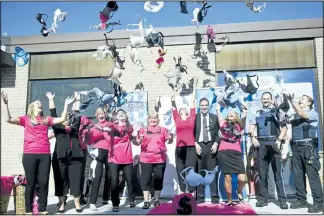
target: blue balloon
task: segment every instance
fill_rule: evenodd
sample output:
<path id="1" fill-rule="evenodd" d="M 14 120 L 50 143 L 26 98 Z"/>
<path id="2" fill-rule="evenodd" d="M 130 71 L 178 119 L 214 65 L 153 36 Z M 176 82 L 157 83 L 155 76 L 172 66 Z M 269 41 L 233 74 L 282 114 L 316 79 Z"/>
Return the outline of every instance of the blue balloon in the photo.
<path id="1" fill-rule="evenodd" d="M 21 47 L 15 47 L 15 53 L 12 58 L 14 59 L 17 65 L 21 67 L 27 64 L 29 61 L 30 54 L 26 53 Z M 23 63 L 19 63 L 19 58 L 23 59 Z"/>

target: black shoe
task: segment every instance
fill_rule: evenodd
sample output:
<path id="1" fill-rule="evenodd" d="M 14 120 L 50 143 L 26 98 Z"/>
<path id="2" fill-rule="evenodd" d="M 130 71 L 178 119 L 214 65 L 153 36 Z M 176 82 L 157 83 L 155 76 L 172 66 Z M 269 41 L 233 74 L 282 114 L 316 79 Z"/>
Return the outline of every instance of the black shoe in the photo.
<path id="1" fill-rule="evenodd" d="M 261 207 L 268 206 L 268 202 L 259 200 L 258 202 L 257 200 L 256 207 Z"/>
<path id="2" fill-rule="evenodd" d="M 84 197 L 85 196 L 81 196 L 80 200 L 80 204 L 83 205 L 87 204 L 87 202 Z"/>
<path id="3" fill-rule="evenodd" d="M 280 203 L 280 208 L 283 209 L 288 209 L 288 206 L 286 202 L 282 202 L 284 203 Z"/>
<path id="4" fill-rule="evenodd" d="M 219 204 L 219 198 L 212 198 L 212 201 L 210 201 L 214 204 Z"/>
<path id="5" fill-rule="evenodd" d="M 318 203 L 314 204 L 308 208 L 308 213 L 318 213 L 323 212 L 323 208 L 322 204 L 316 204 Z"/>
<path id="6" fill-rule="evenodd" d="M 132 208 L 136 207 L 136 203 L 133 201 L 134 202 L 130 202 L 130 208 Z"/>
<path id="7" fill-rule="evenodd" d="M 238 193 L 236 190 L 236 194 L 240 203 L 243 203 L 244 201 L 244 199 L 242 193 Z"/>
<path id="8" fill-rule="evenodd" d="M 231 201 L 230 203 L 229 201 L 227 205 L 230 206 L 235 206 L 236 204 L 235 203 Z"/>
<path id="9" fill-rule="evenodd" d="M 82 213 L 83 209 L 82 208 L 80 209 L 76 209 L 77 214 L 78 213 Z"/>
<path id="10" fill-rule="evenodd" d="M 160 201 L 155 201 L 154 206 L 155 207 L 157 207 L 161 205 Z"/>
<path id="11" fill-rule="evenodd" d="M 293 203 L 290 205 L 290 209 L 294 209 L 307 208 L 307 202 L 306 202 L 296 201 L 298 202 Z"/>
<path id="12" fill-rule="evenodd" d="M 144 204 L 142 208 L 143 209 L 149 209 L 150 207 L 150 202 L 144 202 Z"/>
<path id="13" fill-rule="evenodd" d="M 108 200 L 103 200 L 102 204 L 105 205 L 109 204 Z"/>
<path id="14" fill-rule="evenodd" d="M 116 207 L 113 207 L 113 212 L 118 212 L 119 211 L 119 207 L 118 206 L 114 206 Z"/>
<path id="15" fill-rule="evenodd" d="M 206 202 L 205 201 L 203 197 L 202 199 L 198 199 L 197 202 L 197 204 L 201 204 Z"/>

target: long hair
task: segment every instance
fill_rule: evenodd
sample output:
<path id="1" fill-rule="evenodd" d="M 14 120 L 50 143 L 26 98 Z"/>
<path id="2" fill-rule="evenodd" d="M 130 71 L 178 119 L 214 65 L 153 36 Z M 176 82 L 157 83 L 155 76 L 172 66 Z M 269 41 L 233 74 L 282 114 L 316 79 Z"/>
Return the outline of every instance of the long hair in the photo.
<path id="1" fill-rule="evenodd" d="M 41 102 L 38 100 L 34 100 L 36 101 L 31 102 L 28 107 L 27 111 L 27 115 L 30 120 L 32 124 L 37 125 L 38 123 L 35 118 L 38 114 L 36 114 L 34 110 L 35 109 L 35 105 L 37 102 Z M 48 119 L 47 118 L 43 116 L 43 110 L 40 114 L 42 122 L 40 123 L 46 125 L 47 125 L 48 121 Z"/>
<path id="2" fill-rule="evenodd" d="M 234 112 L 235 114 L 234 123 L 236 124 L 240 124 L 241 120 L 239 117 L 238 113 L 234 111 L 230 111 L 230 112 Z M 229 123 L 229 120 L 227 115 L 225 119 L 226 123 Z"/>

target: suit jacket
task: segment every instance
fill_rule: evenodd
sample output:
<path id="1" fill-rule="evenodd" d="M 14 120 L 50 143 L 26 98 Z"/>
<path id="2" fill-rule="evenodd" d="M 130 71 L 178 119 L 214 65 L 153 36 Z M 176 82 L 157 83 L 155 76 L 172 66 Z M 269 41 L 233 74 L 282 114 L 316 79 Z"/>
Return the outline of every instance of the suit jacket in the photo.
<path id="1" fill-rule="evenodd" d="M 65 129 L 65 127 L 63 124 L 59 124 L 52 127 L 55 135 L 56 141 L 53 157 L 55 157 L 58 159 L 66 158 L 71 154 L 73 159 L 74 158 L 83 158 L 84 156 L 79 139 L 78 133 L 79 131 L 80 122 L 74 127 L 72 127 L 71 132 L 68 134 Z M 51 117 L 57 117 L 56 109 L 54 108 L 55 109 L 50 109 Z M 71 149 L 71 145 L 72 143 L 72 147 Z"/>
<path id="2" fill-rule="evenodd" d="M 211 137 L 211 142 L 217 142 L 219 145 L 219 133 L 218 135 L 219 129 L 219 124 L 217 116 L 213 114 L 209 113 L 209 129 Z M 201 113 L 199 113 L 196 115 L 194 131 L 194 135 L 196 142 L 198 142 L 201 131 Z"/>

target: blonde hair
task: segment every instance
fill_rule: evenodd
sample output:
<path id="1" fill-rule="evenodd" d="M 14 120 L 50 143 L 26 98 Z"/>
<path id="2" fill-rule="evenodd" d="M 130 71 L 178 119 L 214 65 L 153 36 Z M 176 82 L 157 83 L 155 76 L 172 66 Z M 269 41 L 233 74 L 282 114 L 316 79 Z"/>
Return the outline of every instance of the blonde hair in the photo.
<path id="1" fill-rule="evenodd" d="M 96 118 L 100 113 L 104 113 L 106 116 L 106 111 L 101 107 L 100 107 L 96 109 L 95 114 Z"/>
<path id="2" fill-rule="evenodd" d="M 158 120 L 159 122 L 160 118 L 159 120 L 159 116 L 158 112 L 157 112 L 153 110 L 153 111 L 150 112 L 148 116 L 147 121 L 148 122 L 150 118 L 154 118 Z"/>
<path id="3" fill-rule="evenodd" d="M 228 123 L 229 122 L 228 115 L 229 112 L 234 112 L 235 114 L 234 123 L 239 124 L 240 124 L 241 121 L 239 116 L 237 112 L 233 111 L 229 111 L 227 114 L 226 118 L 225 119 L 226 122 Z"/>
<path id="4" fill-rule="evenodd" d="M 184 107 L 179 108 L 179 113 L 178 111 L 179 115 L 181 110 L 185 110 L 186 114 L 189 115 L 189 113 L 188 108 L 184 106 Z"/>
<path id="5" fill-rule="evenodd" d="M 31 122 L 31 123 L 36 124 L 37 124 L 37 122 L 35 118 L 38 114 L 37 112 L 37 114 L 34 112 L 35 106 L 36 103 L 39 102 L 41 103 L 40 100 L 36 100 L 32 102 L 31 102 L 28 107 L 27 111 L 27 115 Z M 47 118 L 43 116 L 43 112 L 41 112 L 40 115 L 43 122 L 41 123 L 46 124 L 47 124 Z"/>

